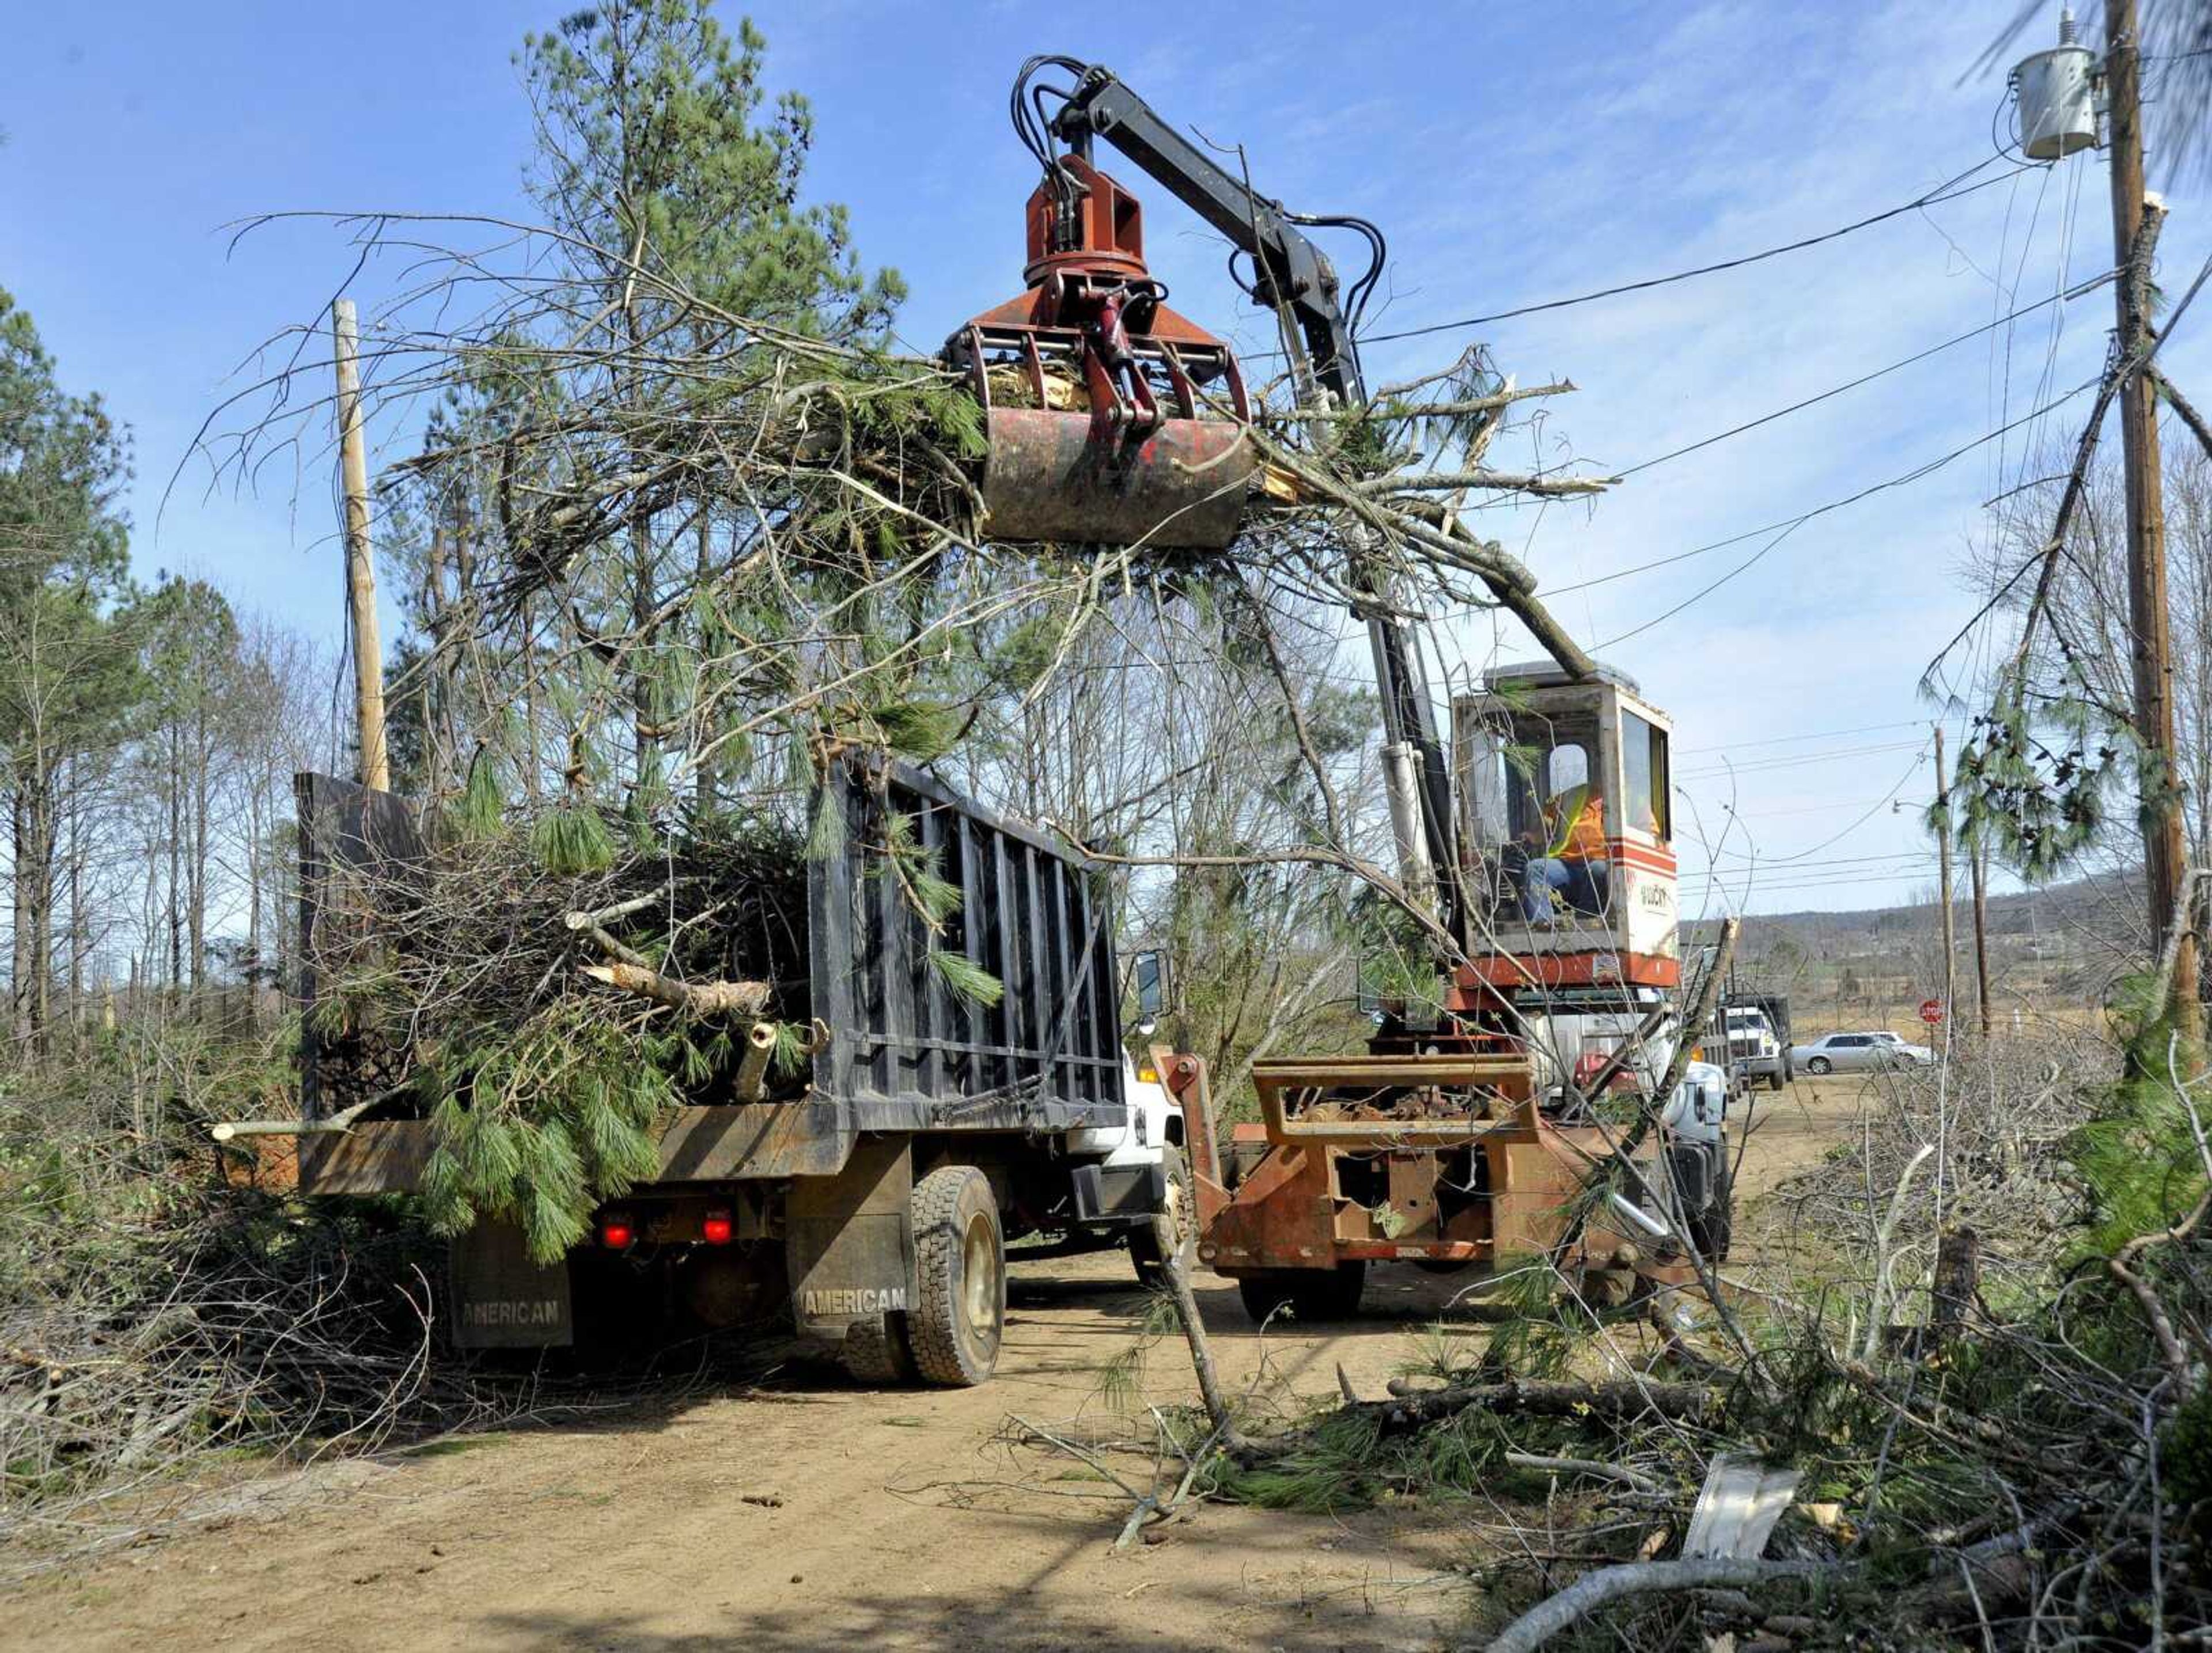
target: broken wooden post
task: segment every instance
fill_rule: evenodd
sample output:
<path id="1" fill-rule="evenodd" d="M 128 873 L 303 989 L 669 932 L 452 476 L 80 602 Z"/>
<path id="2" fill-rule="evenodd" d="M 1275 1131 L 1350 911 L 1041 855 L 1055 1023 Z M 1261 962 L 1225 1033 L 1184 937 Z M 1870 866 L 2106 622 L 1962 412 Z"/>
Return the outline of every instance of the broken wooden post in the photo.
<path id="1" fill-rule="evenodd" d="M 1940 1349 L 1960 1331 L 1978 1293 L 1978 1235 L 1970 1226 L 1944 1235 L 1940 1243 L 1935 1270 L 1928 1340 L 1929 1347 Z"/>

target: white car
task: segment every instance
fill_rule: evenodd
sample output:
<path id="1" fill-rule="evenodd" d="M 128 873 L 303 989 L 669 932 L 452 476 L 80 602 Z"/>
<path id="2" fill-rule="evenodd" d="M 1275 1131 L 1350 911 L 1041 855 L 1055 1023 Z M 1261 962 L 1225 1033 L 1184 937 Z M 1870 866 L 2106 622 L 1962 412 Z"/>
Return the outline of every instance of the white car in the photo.
<path id="1" fill-rule="evenodd" d="M 1793 1066 L 1815 1077 L 1838 1072 L 1881 1071 L 1933 1064 L 1936 1054 L 1926 1046 L 1908 1043 L 1894 1032 L 1878 1030 L 1832 1033 L 1818 1040 L 1793 1047 L 1790 1054 Z"/>

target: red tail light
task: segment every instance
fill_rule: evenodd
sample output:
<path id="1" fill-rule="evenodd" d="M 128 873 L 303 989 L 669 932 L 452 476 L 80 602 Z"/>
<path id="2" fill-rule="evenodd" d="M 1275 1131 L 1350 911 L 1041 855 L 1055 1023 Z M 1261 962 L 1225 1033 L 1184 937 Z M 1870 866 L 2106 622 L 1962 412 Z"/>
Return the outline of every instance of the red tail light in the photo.
<path id="1" fill-rule="evenodd" d="M 626 1218 L 611 1217 L 601 1222 L 600 1240 L 608 1249 L 626 1250 L 633 1245 L 636 1237 L 635 1231 Z"/>
<path id="2" fill-rule="evenodd" d="M 705 1243 L 713 1245 L 724 1245 L 732 1243 L 734 1231 L 732 1217 L 726 1211 L 714 1210 L 706 1213 L 702 1225 L 702 1235 Z"/>

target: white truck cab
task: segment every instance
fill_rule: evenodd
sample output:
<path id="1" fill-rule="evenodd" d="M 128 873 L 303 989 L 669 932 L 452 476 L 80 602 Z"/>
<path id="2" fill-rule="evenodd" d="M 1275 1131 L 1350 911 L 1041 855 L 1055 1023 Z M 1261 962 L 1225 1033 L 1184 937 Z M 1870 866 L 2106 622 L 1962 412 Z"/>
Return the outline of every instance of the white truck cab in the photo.
<path id="1" fill-rule="evenodd" d="M 1122 1066 L 1121 1089 L 1128 1113 L 1127 1123 L 1115 1127 L 1084 1128 L 1070 1132 L 1065 1142 L 1070 1157 L 1098 1158 L 1103 1164 L 1115 1168 L 1165 1164 L 1169 1150 L 1179 1150 L 1182 1143 L 1182 1114 L 1149 1066 L 1140 1067 L 1125 1055 Z"/>
<path id="2" fill-rule="evenodd" d="M 1190 1253 L 1195 1246 L 1194 1207 L 1185 1156 L 1183 1114 L 1148 1062 L 1139 1064 L 1123 1054 L 1121 1087 L 1127 1110 L 1126 1122 L 1113 1127 L 1079 1128 L 1067 1133 L 1063 1150 L 1076 1164 L 1074 1223 L 1054 1252 L 1060 1254 L 1108 1249 L 1126 1241 L 1142 1282 L 1155 1281 L 1161 1260 L 1148 1222 L 1085 1223 L 1085 1189 L 1126 1188 L 1140 1181 L 1152 1191 L 1141 1209 L 1166 1214 L 1179 1247 Z M 1139 1016 L 1137 1030 L 1141 1037 L 1153 1031 L 1164 995 L 1165 976 L 1159 953 L 1139 953 L 1131 961 Z M 1101 1196 L 1091 1207 L 1102 1211 L 1110 1201 Z M 1125 1199 L 1118 1202 L 1124 1210 L 1135 1208 Z"/>
<path id="3" fill-rule="evenodd" d="M 1728 1067 L 1747 1082 L 1764 1080 L 1771 1090 L 1781 1091 L 1790 1076 L 1789 1059 L 1765 1011 L 1755 1006 L 1733 1006 L 1723 1010 L 1723 1036 Z"/>

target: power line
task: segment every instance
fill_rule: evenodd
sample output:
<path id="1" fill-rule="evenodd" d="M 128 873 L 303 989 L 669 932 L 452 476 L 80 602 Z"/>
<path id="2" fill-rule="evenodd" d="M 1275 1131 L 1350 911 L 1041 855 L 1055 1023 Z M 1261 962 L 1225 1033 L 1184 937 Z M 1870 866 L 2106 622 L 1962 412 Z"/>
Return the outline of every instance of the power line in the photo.
<path id="1" fill-rule="evenodd" d="M 1626 641 L 1669 619 L 1757 563 L 1791 533 L 1807 523 L 1880 493 L 1921 480 L 2013 429 L 2031 422 L 2094 387 L 2094 381 L 2087 381 L 2017 419 L 1911 470 L 1812 508 L 1795 518 L 1767 525 L 1685 551 L 1552 590 L 1547 594 L 1554 598 L 1687 560 L 1769 534 L 1774 537 L 1756 553 L 1685 600 L 1650 620 L 1597 646 L 1600 649 Z"/>
<path id="2" fill-rule="evenodd" d="M 1820 739 L 1837 738 L 1910 727 L 1917 729 L 1924 726 L 1924 720 L 1910 720 L 1839 730 L 1816 732 L 1766 738 L 1751 741 L 1731 742 L 1714 746 L 1677 748 L 1675 753 L 1678 757 L 1715 751 L 1735 751 L 1763 746 Z"/>
<path id="3" fill-rule="evenodd" d="M 1905 751 L 1914 751 L 1927 744 L 1923 741 L 1908 740 L 1832 749 L 1805 754 L 1774 756 L 1736 764 L 1715 765 L 1680 772 L 1674 778 L 1679 781 L 1722 778 L 1728 775 L 1752 774 L 1838 759 L 1869 757 Z"/>
<path id="4" fill-rule="evenodd" d="M 1752 264 L 1832 240 L 1933 204 L 1960 198 L 2032 168 L 2021 166 L 1961 189 L 1954 187 L 2003 157 L 1994 155 L 1914 199 L 1832 230 L 1752 253 L 1674 273 L 1621 284 L 1574 296 L 1522 306 L 1503 312 L 1389 332 L 1365 335 L 1358 341 L 1363 344 L 1389 342 L 1486 325 L 1492 322 L 1569 307 L 1626 294 L 1642 291 Z"/>
<path id="5" fill-rule="evenodd" d="M 1973 329 L 1823 392 L 1614 473 L 1614 480 L 1620 480 L 1746 433 L 1845 393 L 2014 322 L 2020 317 L 2087 294 L 2112 279 L 2116 271 L 2107 271 L 2066 291 L 2051 295 Z"/>
<path id="6" fill-rule="evenodd" d="M 1880 854 L 1838 854 L 1816 860 L 1793 860 L 1783 868 L 1790 876 L 1838 867 L 1876 867 L 1907 860 L 1916 866 L 1938 859 L 1938 854 L 1924 847 L 1917 850 L 1882 850 Z M 1755 872 L 1774 862 L 1774 856 L 1764 856 L 1754 850 L 1728 850 L 1719 860 L 1710 860 L 1700 867 L 1682 867 L 1681 877 L 1706 875 L 1710 872 Z"/>
<path id="7" fill-rule="evenodd" d="M 1790 856 L 1776 856 L 1771 860 L 1770 865 L 1786 866 L 1792 862 L 1808 860 L 1818 855 L 1855 832 L 1885 805 L 1893 802 L 1927 757 L 1927 749 L 1924 745 L 1898 779 L 1888 793 L 1871 804 L 1865 812 L 1827 839 L 1807 850 Z"/>
<path id="8" fill-rule="evenodd" d="M 1869 805 L 1889 802 L 1890 799 L 1887 796 L 1877 799 L 1837 800 L 1833 802 L 1773 810 L 1748 809 L 1732 811 L 1736 819 L 1747 822 L 1762 821 L 1788 816 L 1822 813 L 1847 809 L 1863 808 Z"/>

